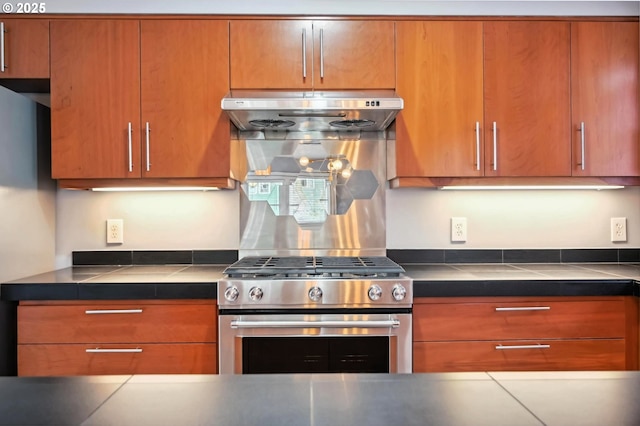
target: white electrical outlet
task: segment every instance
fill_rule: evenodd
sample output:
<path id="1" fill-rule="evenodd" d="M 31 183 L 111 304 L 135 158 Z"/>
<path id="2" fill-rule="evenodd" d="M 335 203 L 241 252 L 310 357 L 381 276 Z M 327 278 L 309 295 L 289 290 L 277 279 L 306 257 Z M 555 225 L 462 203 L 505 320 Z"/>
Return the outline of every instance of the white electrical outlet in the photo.
<path id="1" fill-rule="evenodd" d="M 626 217 L 617 217 L 615 218 L 611 218 L 611 242 L 623 242 L 627 241 Z"/>
<path id="2" fill-rule="evenodd" d="M 123 233 L 123 219 L 108 219 L 106 228 L 107 236 L 107 244 L 121 244 L 124 242 Z"/>
<path id="3" fill-rule="evenodd" d="M 451 217 L 451 242 L 466 242 L 467 238 L 467 217 Z"/>

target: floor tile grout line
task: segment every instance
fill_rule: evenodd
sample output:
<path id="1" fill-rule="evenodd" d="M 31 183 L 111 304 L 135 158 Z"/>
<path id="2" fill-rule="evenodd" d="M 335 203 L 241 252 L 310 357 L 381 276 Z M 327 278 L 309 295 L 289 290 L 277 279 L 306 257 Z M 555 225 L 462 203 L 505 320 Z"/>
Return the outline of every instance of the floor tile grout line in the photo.
<path id="1" fill-rule="evenodd" d="M 509 395 L 520 405 L 528 412 L 537 420 L 541 423 L 541 424 L 546 426 L 547 424 L 535 414 L 522 402 L 514 395 L 494 377 L 490 374 L 492 373 L 487 372 L 486 374 L 501 388 Z"/>
<path id="2" fill-rule="evenodd" d="M 82 421 L 81 425 L 84 424 L 105 404 L 118 392 L 122 389 L 122 387 L 128 383 L 133 377 L 133 375 L 131 375 L 122 383 L 101 403 Z"/>

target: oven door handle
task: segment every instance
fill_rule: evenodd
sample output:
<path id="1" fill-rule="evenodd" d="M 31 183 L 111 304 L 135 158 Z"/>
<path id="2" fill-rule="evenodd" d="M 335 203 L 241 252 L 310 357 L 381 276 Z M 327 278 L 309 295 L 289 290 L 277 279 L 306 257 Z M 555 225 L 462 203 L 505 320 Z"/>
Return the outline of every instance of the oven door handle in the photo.
<path id="1" fill-rule="evenodd" d="M 398 328 L 401 322 L 397 319 L 390 320 L 370 321 L 359 321 L 355 320 L 349 321 L 288 321 L 284 320 L 280 321 L 249 321 L 235 320 L 231 321 L 231 328 Z"/>

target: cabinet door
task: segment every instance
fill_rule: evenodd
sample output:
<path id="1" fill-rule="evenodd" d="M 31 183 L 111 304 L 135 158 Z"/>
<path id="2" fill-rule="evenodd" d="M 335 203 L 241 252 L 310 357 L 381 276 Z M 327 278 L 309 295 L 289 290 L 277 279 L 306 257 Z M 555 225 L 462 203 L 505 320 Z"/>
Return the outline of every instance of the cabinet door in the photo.
<path id="1" fill-rule="evenodd" d="M 229 121 L 222 111 L 219 103 L 229 90 L 229 54 L 228 21 L 200 20 L 150 20 L 141 22 L 141 115 L 143 150 L 143 176 L 156 178 L 223 177 L 229 176 Z"/>
<path id="2" fill-rule="evenodd" d="M 231 87 L 235 89 L 311 89 L 313 77 L 312 72 L 312 26 L 310 21 L 248 20 L 232 20 L 230 24 L 230 61 Z"/>
<path id="3" fill-rule="evenodd" d="M 640 150 L 638 136 L 638 58 L 639 50 L 637 22 L 573 22 L 571 26 L 571 52 L 573 147 L 573 176 L 640 176 Z M 580 130 L 584 122 L 584 133 Z"/>
<path id="4" fill-rule="evenodd" d="M 482 23 L 457 21 L 409 22 L 396 22 L 397 40 L 398 94 L 404 99 L 405 105 L 396 120 L 396 175 L 402 177 L 478 176 L 483 174 L 481 126 L 483 122 L 483 78 Z"/>
<path id="5" fill-rule="evenodd" d="M 5 32 L 0 35 L 3 51 L 0 67 L 0 78 L 49 78 L 49 21 L 37 19 L 10 19 L 2 18 L 0 22 Z"/>
<path id="6" fill-rule="evenodd" d="M 577 370 L 625 370 L 625 341 L 621 339 L 575 339 L 573 340 L 541 340 L 438 342 L 417 342 L 413 344 L 413 369 L 414 373 L 427 372 L 510 371 Z"/>
<path id="7" fill-rule="evenodd" d="M 522 21 L 493 21 L 484 23 L 485 61 L 485 176 L 567 176 L 571 175 L 570 118 L 570 24 L 566 22 Z M 495 123 L 496 133 L 492 132 Z"/>
<path id="8" fill-rule="evenodd" d="M 394 22 L 388 21 L 314 21 L 313 27 L 314 47 L 314 89 L 395 89 L 395 75 Z"/>
<path id="9" fill-rule="evenodd" d="M 51 89 L 52 175 L 53 179 L 66 178 L 117 178 L 140 177 L 140 81 L 139 22 L 131 20 L 62 20 L 51 22 Z"/>
<path id="10" fill-rule="evenodd" d="M 217 374 L 217 346 L 214 342 L 206 344 L 77 344 L 19 344 L 17 350 L 18 376 L 52 376 L 150 374 Z"/>

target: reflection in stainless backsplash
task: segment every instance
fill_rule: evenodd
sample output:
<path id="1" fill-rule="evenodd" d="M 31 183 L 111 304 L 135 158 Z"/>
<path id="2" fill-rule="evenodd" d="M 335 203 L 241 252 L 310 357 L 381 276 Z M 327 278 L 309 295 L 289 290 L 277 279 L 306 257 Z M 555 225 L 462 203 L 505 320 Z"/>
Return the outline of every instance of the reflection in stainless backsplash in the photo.
<path id="1" fill-rule="evenodd" d="M 318 135 L 286 133 L 284 138 L 265 138 L 263 134 L 252 132 L 240 132 L 238 139 L 231 141 L 235 146 L 232 151 L 245 158 L 234 158 L 234 175 L 241 180 L 241 226 L 240 251 L 242 256 L 272 254 L 385 254 L 385 226 L 384 195 L 386 144 L 384 132 L 369 132 L 345 137 L 343 133 L 323 133 Z"/>

